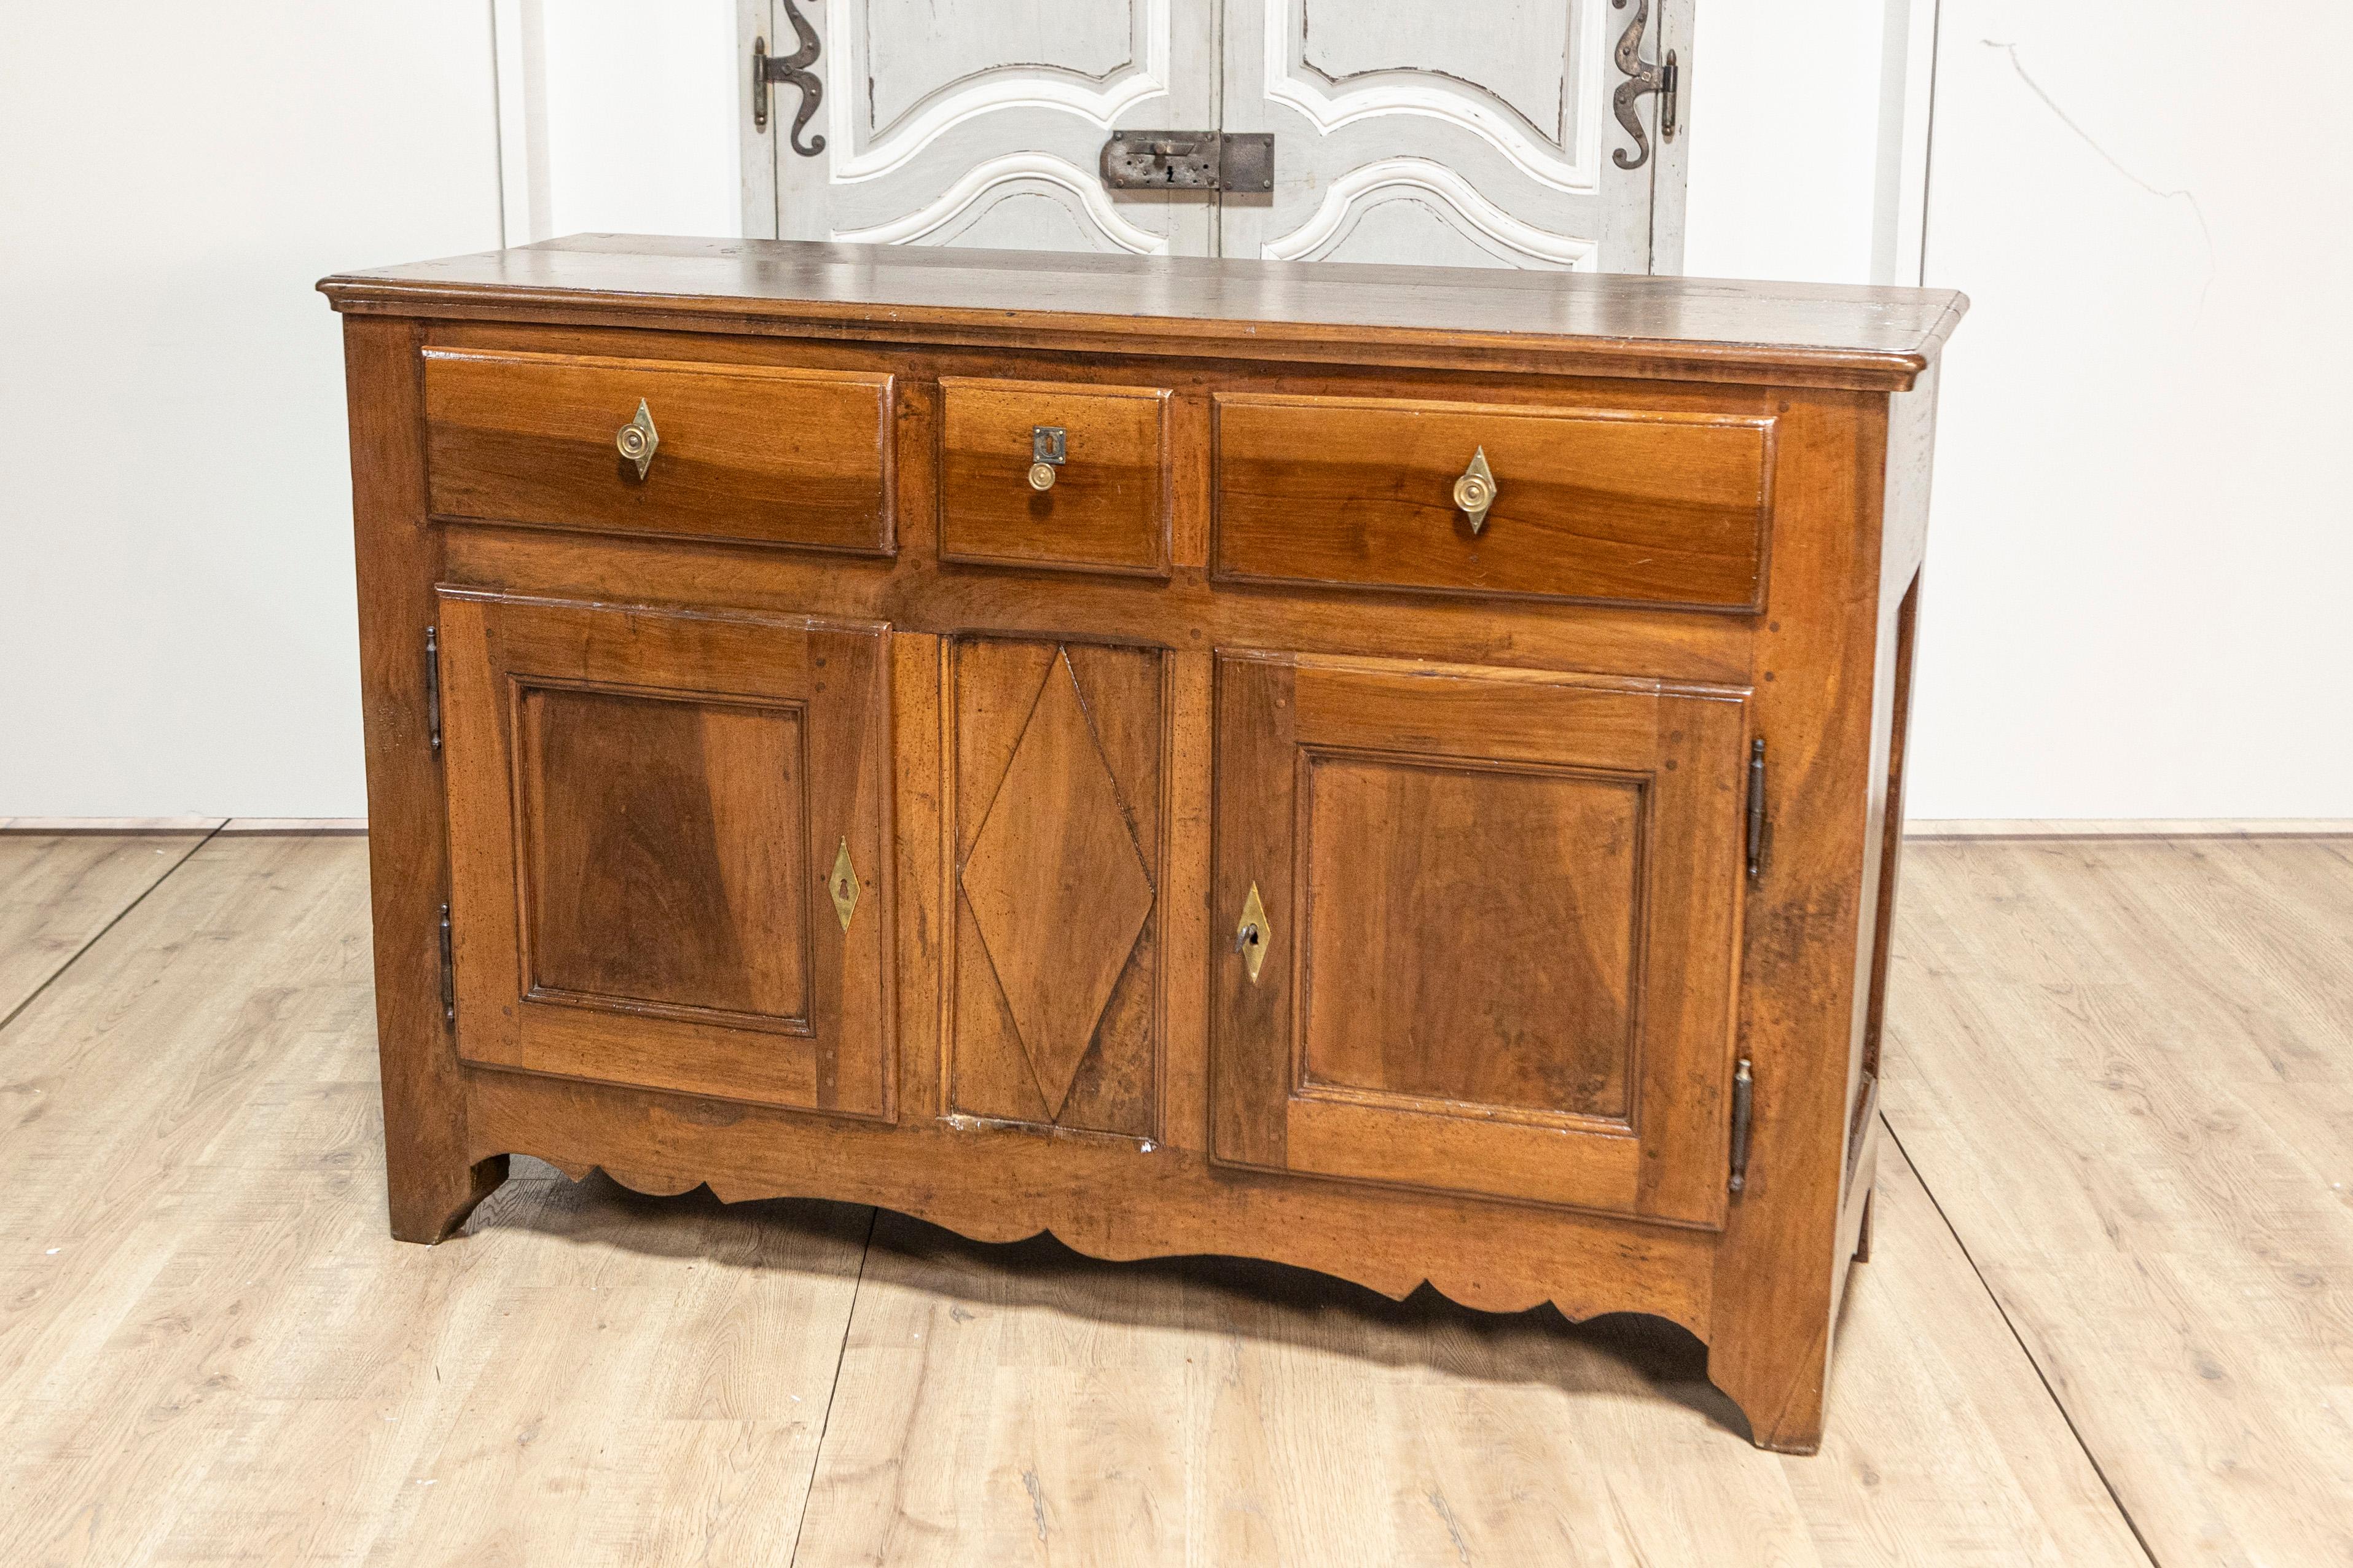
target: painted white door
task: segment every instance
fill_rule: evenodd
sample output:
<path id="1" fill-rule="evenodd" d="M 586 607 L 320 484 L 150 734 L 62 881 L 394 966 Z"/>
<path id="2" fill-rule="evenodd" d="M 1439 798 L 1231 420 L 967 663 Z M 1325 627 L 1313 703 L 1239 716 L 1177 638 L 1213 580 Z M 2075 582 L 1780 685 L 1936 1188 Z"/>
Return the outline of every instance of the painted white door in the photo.
<path id="1" fill-rule="evenodd" d="M 770 89 L 770 120 L 760 148 L 747 147 L 746 168 L 774 167 L 773 216 L 762 225 L 756 189 L 747 189 L 747 231 L 790 238 L 1187 255 L 1215 253 L 1215 200 L 1205 195 L 1105 191 L 1099 171 L 1102 145 L 1114 128 L 1190 128 L 1214 125 L 1216 69 L 1211 23 L 1217 0 L 744 0 L 744 23 L 785 56 L 812 35 L 819 41 L 810 69 L 821 84 L 818 111 L 796 132 L 804 90 L 789 81 Z"/>
<path id="2" fill-rule="evenodd" d="M 1646 63 L 1688 47 L 1659 37 L 1668 19 L 1651 0 L 1225 0 L 1224 130 L 1272 132 L 1276 142 L 1271 195 L 1226 197 L 1221 212 L 1223 254 L 1276 258 L 1643 272 L 1658 267 L 1653 207 L 1663 186 L 1672 188 L 1672 227 L 1680 230 L 1681 153 L 1660 135 L 1660 94 L 1628 95 L 1641 140 L 1615 117 L 1613 100 L 1625 76 L 1614 57 L 1622 39 Z"/>
<path id="3" fill-rule="evenodd" d="M 798 125 L 809 93 L 793 80 L 773 86 L 765 132 L 745 110 L 746 232 L 792 238 L 1617 271 L 1672 271 L 1680 268 L 1684 140 L 1662 134 L 1660 93 L 1618 96 L 1626 70 L 1675 55 L 1687 81 L 1692 0 L 739 0 L 744 60 L 758 36 L 775 55 L 810 54 L 818 103 Z M 1276 185 L 1271 194 L 1217 195 L 1107 190 L 1099 173 L 1103 144 L 1114 128 L 1271 132 Z"/>

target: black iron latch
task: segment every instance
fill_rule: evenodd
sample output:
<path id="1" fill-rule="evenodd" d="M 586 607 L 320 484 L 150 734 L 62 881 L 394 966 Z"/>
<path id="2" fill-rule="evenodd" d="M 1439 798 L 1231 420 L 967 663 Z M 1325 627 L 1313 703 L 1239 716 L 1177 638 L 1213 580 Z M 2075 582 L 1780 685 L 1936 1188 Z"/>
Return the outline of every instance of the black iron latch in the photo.
<path id="1" fill-rule="evenodd" d="M 1200 131 L 1139 130 L 1117 132 L 1103 145 L 1100 170 L 1106 189 L 1164 189 L 1262 193 L 1272 190 L 1273 138 L 1271 133 L 1233 133 Z"/>
<path id="2" fill-rule="evenodd" d="M 1754 1082 L 1751 1061 L 1744 1057 L 1737 1063 L 1733 1083 L 1732 1117 L 1728 1189 L 1735 1194 L 1744 1191 L 1746 1182 L 1753 1114 Z"/>
<path id="3" fill-rule="evenodd" d="M 454 971 L 453 936 L 449 905 L 445 903 L 440 906 L 438 927 L 438 950 L 441 981 L 441 994 L 445 1021 L 454 1024 L 456 1008 Z"/>
<path id="4" fill-rule="evenodd" d="M 438 754 L 443 748 L 438 630 L 435 626 L 427 626 L 425 634 L 425 673 L 429 748 Z"/>
<path id="5" fill-rule="evenodd" d="M 1747 790 L 1746 806 L 1746 870 L 1749 879 L 1760 877 L 1765 855 L 1767 828 L 1766 815 L 1766 742 L 1761 738 L 1753 739 L 1747 772 Z"/>

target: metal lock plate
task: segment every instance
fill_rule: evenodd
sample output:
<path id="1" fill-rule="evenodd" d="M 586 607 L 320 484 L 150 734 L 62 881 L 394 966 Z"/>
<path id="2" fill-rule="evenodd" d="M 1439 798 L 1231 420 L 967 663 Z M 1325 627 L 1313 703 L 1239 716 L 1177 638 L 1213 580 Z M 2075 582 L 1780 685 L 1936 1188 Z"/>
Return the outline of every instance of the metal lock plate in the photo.
<path id="1" fill-rule="evenodd" d="M 1201 131 L 1138 130 L 1116 133 L 1104 144 L 1100 169 L 1106 188 L 1219 191 L 1254 193 L 1271 192 L 1273 140 L 1270 133 L 1227 133 Z"/>

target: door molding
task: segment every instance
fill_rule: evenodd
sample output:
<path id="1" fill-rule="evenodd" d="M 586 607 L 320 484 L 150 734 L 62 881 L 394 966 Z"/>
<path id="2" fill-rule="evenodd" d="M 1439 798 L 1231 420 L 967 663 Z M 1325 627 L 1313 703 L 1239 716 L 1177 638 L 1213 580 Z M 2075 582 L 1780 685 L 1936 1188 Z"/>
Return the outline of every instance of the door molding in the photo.
<path id="1" fill-rule="evenodd" d="M 1298 111 L 1324 135 L 1358 121 L 1393 112 L 1428 116 L 1459 127 L 1487 142 L 1530 178 L 1559 191 L 1587 195 L 1599 190 L 1602 111 L 1609 89 L 1604 0 L 1578 0 L 1572 45 L 1584 68 L 1576 99 L 1576 121 L 1556 142 L 1500 98 L 1471 83 L 1434 70 L 1402 68 L 1366 73 L 1335 80 L 1304 61 L 1303 16 L 1306 0 L 1269 0 L 1264 28 L 1266 96 Z"/>
<path id="2" fill-rule="evenodd" d="M 1139 255 L 1167 254 L 1169 239 L 1129 222 L 1115 208 L 1098 183 L 1063 159 L 1043 153 L 1018 153 L 991 160 L 970 169 L 936 199 L 921 209 L 881 225 L 840 234 L 842 243 L 899 244 L 925 240 L 965 215 L 976 221 L 994 204 L 982 199 L 999 191 L 998 201 L 1026 186 L 1050 185 L 1076 198 L 1099 230 L 1119 248 Z"/>
<path id="3" fill-rule="evenodd" d="M 1316 259 L 1345 240 L 1356 223 L 1381 202 L 1368 199 L 1379 191 L 1419 192 L 1440 198 L 1431 211 L 1467 238 L 1503 259 L 1532 261 L 1541 266 L 1590 271 L 1599 257 L 1599 245 L 1588 239 L 1548 233 L 1519 219 L 1493 204 L 1461 175 L 1433 160 L 1399 156 L 1358 166 L 1335 179 L 1320 206 L 1300 228 L 1263 242 L 1261 257 L 1277 260 Z"/>

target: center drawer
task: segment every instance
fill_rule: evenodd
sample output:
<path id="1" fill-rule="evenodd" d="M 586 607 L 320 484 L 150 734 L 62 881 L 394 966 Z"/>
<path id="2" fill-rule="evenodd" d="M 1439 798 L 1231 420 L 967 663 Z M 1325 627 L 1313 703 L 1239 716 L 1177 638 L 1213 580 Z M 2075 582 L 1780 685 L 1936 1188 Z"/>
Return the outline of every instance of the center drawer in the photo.
<path id="1" fill-rule="evenodd" d="M 1760 606 L 1769 503 L 1773 421 L 1770 417 L 1535 407 L 1531 405 L 1231 394 L 1216 398 L 1216 574 L 1222 579 L 1545 597 L 1748 611 Z M 1491 505 L 1479 516 L 1457 498 L 1478 494 L 1464 479 L 1483 466 Z"/>

